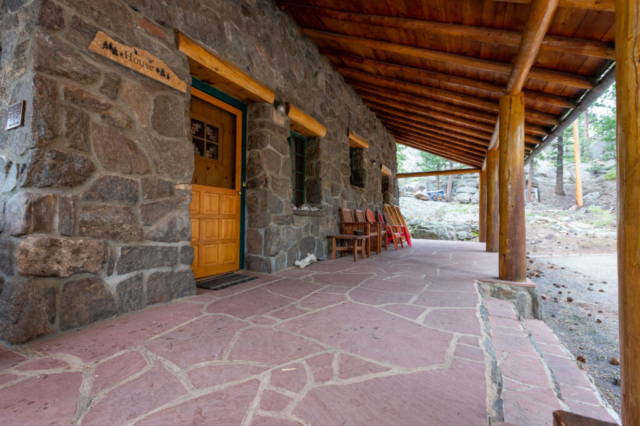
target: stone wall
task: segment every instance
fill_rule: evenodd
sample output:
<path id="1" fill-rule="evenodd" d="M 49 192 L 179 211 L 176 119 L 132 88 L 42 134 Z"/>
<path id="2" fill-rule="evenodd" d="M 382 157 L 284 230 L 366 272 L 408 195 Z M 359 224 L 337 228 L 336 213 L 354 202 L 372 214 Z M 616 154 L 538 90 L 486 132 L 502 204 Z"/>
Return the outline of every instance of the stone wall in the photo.
<path id="1" fill-rule="evenodd" d="M 8 105 L 26 99 L 25 127 L 8 131 L 0 130 L 0 230 L 0 339 L 16 344 L 50 333 L 67 330 L 194 293 L 189 211 L 194 158 L 188 135 L 190 93 L 183 94 L 87 50 L 98 30 L 127 45 L 141 47 L 162 59 L 180 79 L 190 84 L 188 62 L 175 46 L 173 29 L 178 29 L 220 54 L 276 91 L 277 102 L 291 102 L 327 126 L 327 138 L 308 140 L 307 201 L 322 209 L 318 216 L 298 216 L 292 210 L 287 118 L 279 115 L 273 105 L 257 104 L 249 107 L 247 151 L 247 269 L 269 272 L 284 269 L 309 251 L 323 258 L 327 249 L 326 234 L 339 231 L 339 207 L 380 209 L 384 196 L 379 164 L 396 169 L 394 140 L 371 112 L 285 12 L 278 10 L 272 0 L 178 0 L 168 5 L 162 0 L 0 0 L 1 55 L 0 60 L 0 123 L 5 124 Z M 372 144 L 363 154 L 363 188 L 350 186 L 348 128 Z M 398 199 L 395 178 L 385 183 L 385 202 Z"/>

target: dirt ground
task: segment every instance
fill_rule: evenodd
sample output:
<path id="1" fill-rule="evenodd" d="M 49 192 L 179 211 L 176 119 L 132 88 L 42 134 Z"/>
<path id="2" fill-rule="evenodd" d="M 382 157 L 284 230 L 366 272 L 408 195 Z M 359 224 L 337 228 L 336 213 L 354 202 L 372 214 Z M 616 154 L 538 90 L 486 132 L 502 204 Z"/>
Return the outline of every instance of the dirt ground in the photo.
<path id="1" fill-rule="evenodd" d="M 586 182 L 584 194 L 597 191 L 603 195 L 594 203 L 586 202 L 584 208 L 573 211 L 569 210 L 575 203 L 575 186 L 565 185 L 566 197 L 555 196 L 553 186 L 541 185 L 542 203 L 527 204 L 527 245 L 529 260 L 529 276 L 538 286 L 543 299 L 544 318 L 565 345 L 577 359 L 585 359 L 578 364 L 591 376 L 606 399 L 616 411 L 620 412 L 620 368 L 616 363 L 619 359 L 618 318 L 618 285 L 616 259 L 615 182 Z"/>

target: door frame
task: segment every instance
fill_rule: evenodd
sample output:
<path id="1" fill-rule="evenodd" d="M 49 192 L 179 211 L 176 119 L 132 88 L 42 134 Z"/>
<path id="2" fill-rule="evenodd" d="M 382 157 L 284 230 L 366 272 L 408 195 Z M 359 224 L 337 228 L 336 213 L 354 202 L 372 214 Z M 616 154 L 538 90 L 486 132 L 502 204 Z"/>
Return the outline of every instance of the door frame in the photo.
<path id="1" fill-rule="evenodd" d="M 246 155 L 247 121 L 247 105 L 223 92 L 201 81 L 192 76 L 192 87 L 199 90 L 212 97 L 237 109 L 240 110 L 242 119 L 241 127 L 242 131 L 241 144 L 241 165 L 239 185 L 241 196 L 240 216 L 239 261 L 239 269 L 242 270 L 245 268 L 245 238 L 246 216 Z M 236 169 L 236 176 L 238 176 L 238 172 Z"/>

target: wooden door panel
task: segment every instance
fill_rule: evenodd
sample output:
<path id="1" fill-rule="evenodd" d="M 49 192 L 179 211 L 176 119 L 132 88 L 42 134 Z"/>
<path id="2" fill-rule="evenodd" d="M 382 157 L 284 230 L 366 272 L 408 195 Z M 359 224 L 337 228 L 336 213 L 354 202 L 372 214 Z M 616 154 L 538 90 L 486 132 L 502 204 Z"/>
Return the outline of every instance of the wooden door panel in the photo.
<path id="1" fill-rule="evenodd" d="M 225 244 L 219 244 L 219 260 L 220 264 L 227 264 L 234 263 L 236 259 L 236 254 L 238 251 L 238 246 L 234 243 L 227 243 Z"/>
<path id="2" fill-rule="evenodd" d="M 220 235 L 221 239 L 235 239 L 236 235 L 236 227 L 237 223 L 236 223 L 235 219 L 221 219 Z"/>
<path id="3" fill-rule="evenodd" d="M 225 214 L 230 215 L 234 215 L 236 212 L 236 196 L 223 196 L 223 204 L 222 213 Z"/>
<path id="4" fill-rule="evenodd" d="M 200 196 L 201 192 L 193 189 L 192 194 L 192 201 L 190 205 L 190 211 L 192 214 L 196 214 L 200 213 Z"/>
<path id="5" fill-rule="evenodd" d="M 191 219 L 192 240 L 193 241 L 199 241 L 200 233 L 200 219 L 195 218 L 197 219 Z"/>
<path id="6" fill-rule="evenodd" d="M 202 223 L 202 240 L 215 240 L 220 239 L 218 229 L 219 219 L 201 219 Z"/>
<path id="7" fill-rule="evenodd" d="M 202 203 L 202 208 L 201 210 L 203 214 L 215 215 L 219 213 L 219 194 L 209 192 L 205 192 L 202 198 L 203 202 Z"/>
<path id="8" fill-rule="evenodd" d="M 213 267 L 218 265 L 218 244 L 212 244 L 206 245 L 201 246 L 202 250 L 201 262 L 199 266 L 205 268 Z"/>

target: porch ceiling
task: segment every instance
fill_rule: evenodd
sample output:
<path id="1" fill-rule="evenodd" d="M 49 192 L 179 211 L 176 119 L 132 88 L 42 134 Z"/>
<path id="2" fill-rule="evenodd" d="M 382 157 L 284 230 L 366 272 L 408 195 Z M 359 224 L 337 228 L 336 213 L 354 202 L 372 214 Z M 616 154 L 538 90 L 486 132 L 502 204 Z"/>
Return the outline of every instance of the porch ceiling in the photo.
<path id="1" fill-rule="evenodd" d="M 336 69 L 379 117 L 399 143 L 471 166 L 482 166 L 498 117 L 498 100 L 505 92 L 520 44 L 522 32 L 529 14 L 531 0 L 363 0 L 356 2 L 333 0 L 287 0 L 277 2 L 302 26 L 302 31 L 314 40 Z M 612 65 L 614 57 L 614 16 L 612 0 L 561 0 L 524 86 L 526 114 L 526 153 L 544 141 Z"/>

